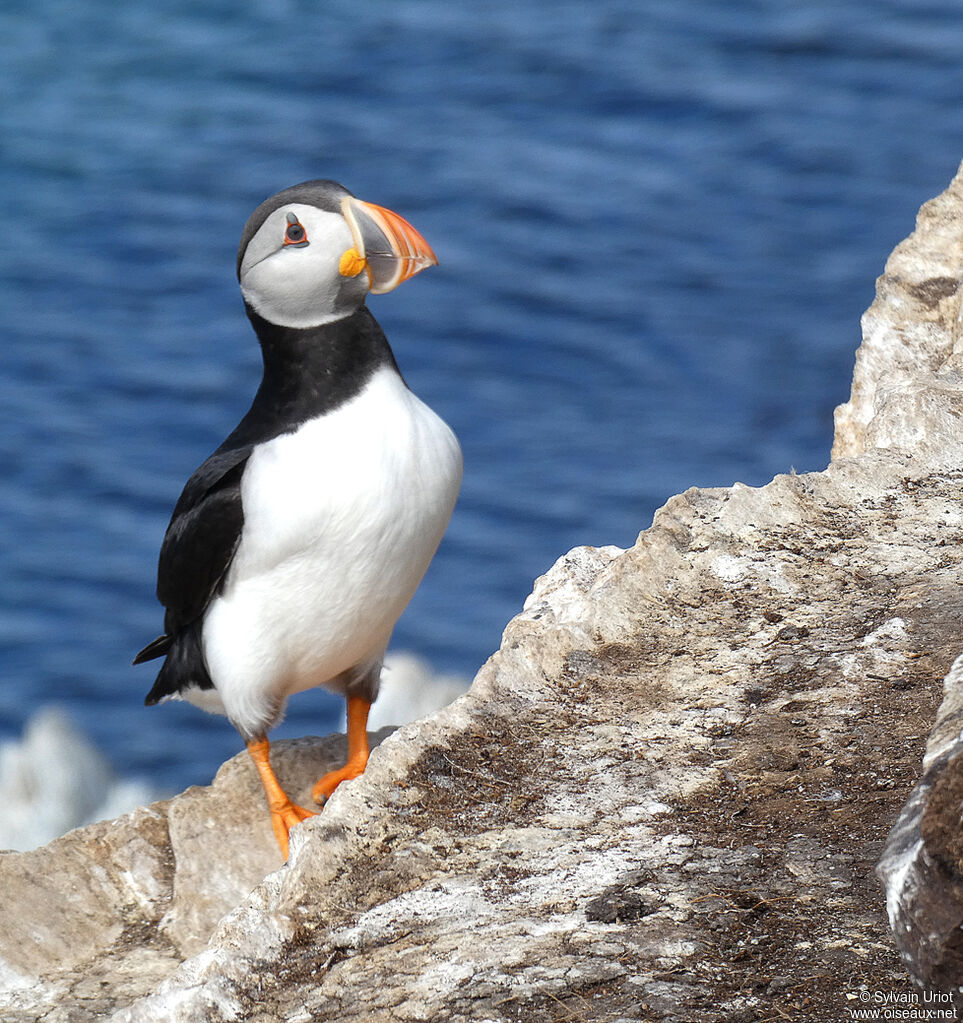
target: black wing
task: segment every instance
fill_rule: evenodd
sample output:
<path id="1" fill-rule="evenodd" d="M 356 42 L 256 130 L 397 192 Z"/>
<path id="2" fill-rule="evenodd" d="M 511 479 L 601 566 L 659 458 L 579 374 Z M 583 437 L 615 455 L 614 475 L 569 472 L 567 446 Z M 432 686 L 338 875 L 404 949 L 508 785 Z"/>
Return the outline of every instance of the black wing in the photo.
<path id="1" fill-rule="evenodd" d="M 239 542 L 244 519 L 241 498 L 241 478 L 253 445 L 245 445 L 229 450 L 218 450 L 190 478 L 176 505 L 161 548 L 158 569 L 157 597 L 165 609 L 165 635 L 157 638 L 135 657 L 135 664 L 168 654 L 178 634 L 200 619 L 216 592 L 229 566 Z"/>

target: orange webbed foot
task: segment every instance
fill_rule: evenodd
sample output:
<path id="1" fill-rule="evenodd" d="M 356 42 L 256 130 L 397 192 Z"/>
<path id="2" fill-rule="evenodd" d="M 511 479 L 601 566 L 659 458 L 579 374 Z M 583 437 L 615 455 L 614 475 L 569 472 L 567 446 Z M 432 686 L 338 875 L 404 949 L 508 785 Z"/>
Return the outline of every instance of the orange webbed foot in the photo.
<path id="1" fill-rule="evenodd" d="M 293 803 L 281 786 L 271 766 L 269 757 L 270 747 L 267 738 L 247 741 L 247 748 L 257 769 L 263 785 L 270 814 L 273 831 L 284 859 L 287 860 L 289 852 L 289 833 L 291 828 L 316 814 L 312 811 Z"/>
<path id="2" fill-rule="evenodd" d="M 367 762 L 367 755 L 362 759 L 350 760 L 340 769 L 326 773 L 315 785 L 312 792 L 312 796 L 315 802 L 322 806 L 333 793 L 339 784 L 343 781 L 354 779 L 363 773 Z"/>
<path id="3" fill-rule="evenodd" d="M 349 696 L 347 700 L 347 734 L 348 754 L 347 761 L 342 768 L 326 773 L 315 785 L 312 794 L 313 798 L 318 804 L 323 805 L 342 781 L 354 779 L 364 772 L 369 756 L 369 746 L 367 734 L 367 721 L 371 703 L 364 698 Z"/>
<path id="4" fill-rule="evenodd" d="M 283 857 L 287 861 L 289 852 L 289 834 L 291 828 L 309 818 L 318 815 L 312 811 L 287 800 L 282 805 L 270 806 L 272 827 Z"/>

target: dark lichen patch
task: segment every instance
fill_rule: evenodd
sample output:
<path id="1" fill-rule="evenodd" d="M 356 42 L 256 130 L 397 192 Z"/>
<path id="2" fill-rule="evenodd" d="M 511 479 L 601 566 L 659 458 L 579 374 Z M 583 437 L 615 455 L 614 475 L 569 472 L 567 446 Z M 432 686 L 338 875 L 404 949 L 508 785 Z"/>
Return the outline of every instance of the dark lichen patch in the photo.
<path id="1" fill-rule="evenodd" d="M 960 282 L 957 278 L 940 276 L 928 279 L 914 285 L 905 285 L 907 292 L 928 308 L 934 308 L 943 300 L 956 294 L 960 286 Z"/>
<path id="2" fill-rule="evenodd" d="M 757 706 L 763 702 L 768 696 L 769 692 L 765 687 L 753 686 L 743 692 L 742 697 L 745 702 L 753 707 Z"/>
<path id="3" fill-rule="evenodd" d="M 606 668 L 605 660 L 589 650 L 577 649 L 569 653 L 566 658 L 563 669 L 563 675 L 569 677 L 597 677 L 605 672 Z"/>
<path id="4" fill-rule="evenodd" d="M 793 642 L 803 638 L 809 635 L 810 631 L 808 627 L 791 624 L 788 624 L 780 628 L 776 635 L 776 639 L 783 642 Z"/>
<path id="5" fill-rule="evenodd" d="M 407 807 L 404 816 L 423 814 L 430 818 L 441 816 L 449 825 L 453 819 L 471 835 L 509 820 L 520 824 L 539 816 L 551 794 L 550 777 L 559 755 L 554 739 L 566 725 L 554 714 L 539 713 L 534 707 L 510 718 L 492 715 L 478 718 L 470 730 L 458 734 L 449 748 L 429 748 L 412 767 L 404 780 L 405 786 L 423 790 L 424 795 L 418 807 Z"/>
<path id="6" fill-rule="evenodd" d="M 655 911 L 658 907 L 644 900 L 636 889 L 642 875 L 629 875 L 617 884 L 608 887 L 600 894 L 585 904 L 586 921 L 605 923 L 623 923 L 637 920 Z"/>

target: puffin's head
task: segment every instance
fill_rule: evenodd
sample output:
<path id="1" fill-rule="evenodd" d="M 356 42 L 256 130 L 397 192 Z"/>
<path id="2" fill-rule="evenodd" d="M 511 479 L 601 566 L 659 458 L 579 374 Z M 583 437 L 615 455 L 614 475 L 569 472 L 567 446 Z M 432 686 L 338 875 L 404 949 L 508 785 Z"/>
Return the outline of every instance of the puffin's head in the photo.
<path id="1" fill-rule="evenodd" d="M 264 319 L 284 327 L 307 328 L 340 319 L 357 310 L 368 293 L 385 293 L 438 260 L 420 233 L 395 212 L 357 199 L 337 182 L 317 180 L 290 187 L 269 198 L 256 209 L 245 226 L 238 251 L 237 272 L 244 300 Z"/>

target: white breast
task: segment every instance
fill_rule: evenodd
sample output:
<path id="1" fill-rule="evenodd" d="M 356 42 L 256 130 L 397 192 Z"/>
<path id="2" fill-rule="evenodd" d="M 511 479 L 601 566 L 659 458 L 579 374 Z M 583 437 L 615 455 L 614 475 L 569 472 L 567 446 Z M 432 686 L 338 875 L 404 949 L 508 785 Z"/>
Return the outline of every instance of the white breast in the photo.
<path id="1" fill-rule="evenodd" d="M 358 396 L 334 411 L 255 449 L 241 481 L 245 528 L 222 593 L 211 605 L 203 625 L 204 650 L 208 668 L 228 715 L 242 728 L 264 713 L 264 701 L 280 706 L 290 693 L 329 682 L 342 672 L 382 656 L 395 623 L 417 587 L 441 539 L 453 509 L 461 478 L 461 453 L 456 439 L 445 423 L 409 391 L 393 368 L 381 368 Z"/>

